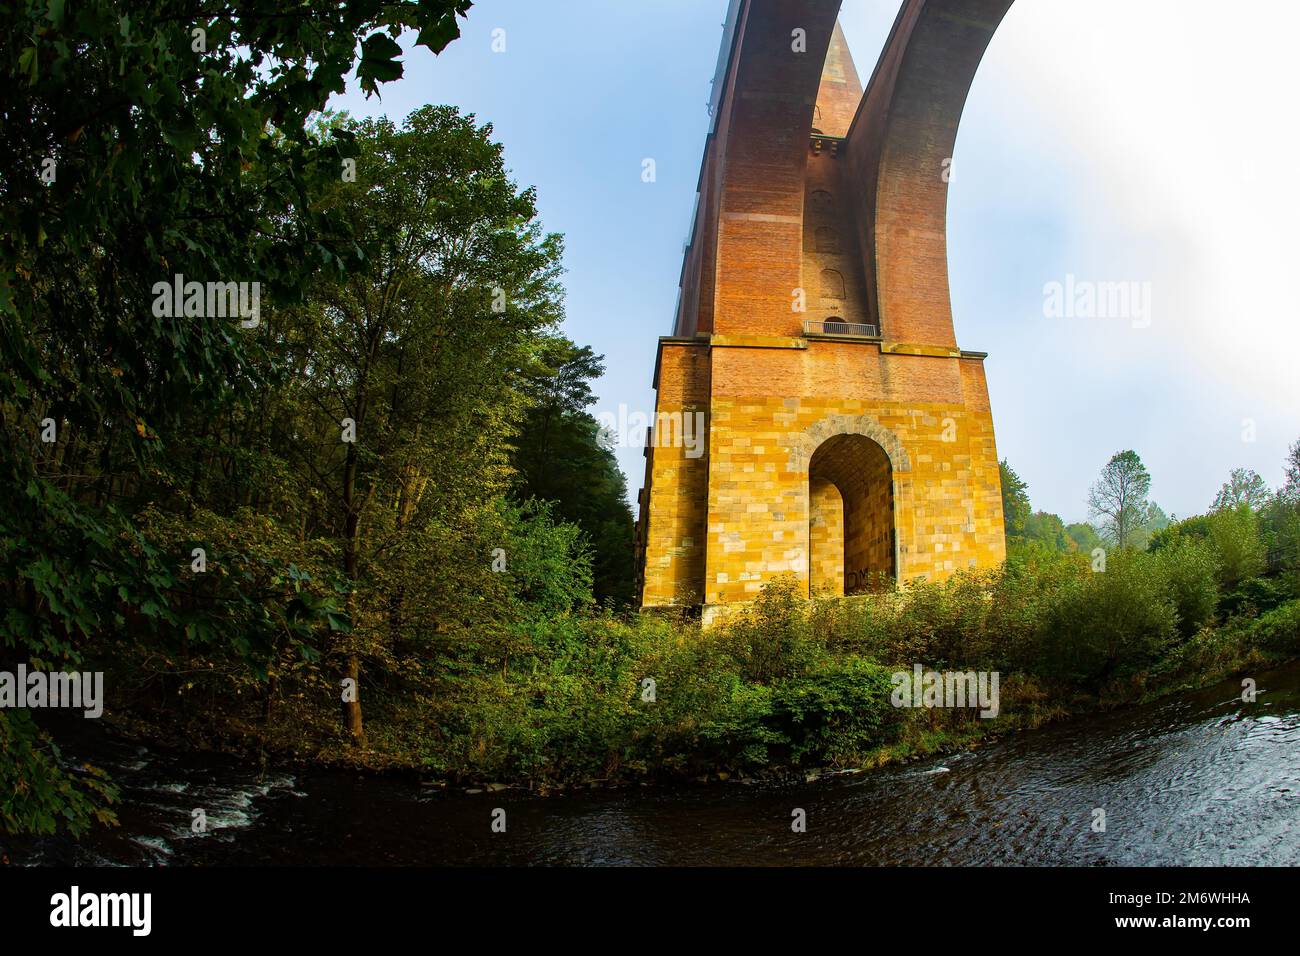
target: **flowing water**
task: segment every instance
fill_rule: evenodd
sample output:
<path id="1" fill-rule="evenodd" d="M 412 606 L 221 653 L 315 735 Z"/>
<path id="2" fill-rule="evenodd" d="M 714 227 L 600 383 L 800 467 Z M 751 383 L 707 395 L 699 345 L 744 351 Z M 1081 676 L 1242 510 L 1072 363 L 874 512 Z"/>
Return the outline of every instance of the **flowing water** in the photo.
<path id="1" fill-rule="evenodd" d="M 541 798 L 510 789 L 473 795 L 435 790 L 414 780 L 336 771 L 257 771 L 227 759 L 159 752 L 99 735 L 64 749 L 108 768 L 123 790 L 120 828 L 73 841 L 41 840 L 10 847 L 14 862 L 35 864 L 209 865 L 216 864 L 409 864 L 1070 865 L 1300 864 L 1300 664 L 1257 676 L 1258 700 L 1243 704 L 1239 682 L 1007 737 L 968 753 L 797 786 L 722 784 L 688 787 L 636 787 Z M 206 814 L 207 833 L 192 832 L 192 810 Z M 794 810 L 806 812 L 807 832 L 791 832 Z M 492 832 L 493 811 L 505 809 L 506 833 Z M 1105 811 L 1105 832 L 1093 832 L 1096 809 Z"/>

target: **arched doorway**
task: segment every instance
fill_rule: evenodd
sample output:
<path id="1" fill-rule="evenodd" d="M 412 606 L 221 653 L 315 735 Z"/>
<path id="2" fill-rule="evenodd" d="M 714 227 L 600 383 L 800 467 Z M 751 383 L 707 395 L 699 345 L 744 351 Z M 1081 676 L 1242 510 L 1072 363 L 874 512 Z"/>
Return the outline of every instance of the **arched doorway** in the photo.
<path id="1" fill-rule="evenodd" d="M 877 443 L 861 434 L 839 434 L 825 440 L 813 453 L 809 465 L 809 593 L 854 594 L 877 587 L 896 578 L 895 543 L 895 517 L 892 467 L 886 451 Z"/>

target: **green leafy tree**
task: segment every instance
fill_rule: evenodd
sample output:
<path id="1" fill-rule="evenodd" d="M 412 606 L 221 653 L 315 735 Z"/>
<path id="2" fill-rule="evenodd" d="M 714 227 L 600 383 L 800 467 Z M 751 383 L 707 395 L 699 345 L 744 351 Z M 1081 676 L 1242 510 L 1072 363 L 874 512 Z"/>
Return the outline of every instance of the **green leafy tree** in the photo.
<path id="1" fill-rule="evenodd" d="M 1005 458 L 999 462 L 1004 520 L 1007 539 L 1011 541 L 1023 538 L 1032 512 L 1027 485 L 1011 467 Z"/>
<path id="2" fill-rule="evenodd" d="M 1086 523 L 1080 522 L 1067 525 L 1065 531 L 1072 544 L 1071 550 L 1086 554 L 1090 554 L 1095 549 L 1100 546 L 1102 542 L 1100 537 L 1092 526 Z"/>
<path id="3" fill-rule="evenodd" d="M 506 491 L 510 476 L 509 443 L 528 407 L 527 375 L 563 314 L 560 275 L 561 237 L 540 231 L 533 190 L 518 190 L 506 174 L 501 145 L 491 142 L 491 129 L 449 107 L 423 107 L 398 126 L 388 119 L 339 123 L 358 150 L 356 181 L 338 181 L 319 201 L 335 208 L 367 254 L 370 269 L 340 281 L 325 277 L 309 291 L 307 303 L 287 317 L 277 346 L 297 368 L 311 371 L 291 379 L 287 411 L 302 437 L 284 447 L 299 481 L 328 505 L 316 517 L 337 544 L 340 570 L 353 585 L 350 609 L 358 615 L 358 627 L 341 642 L 342 678 L 357 680 L 363 657 L 381 658 L 388 634 L 410 630 L 409 612 L 400 590 L 369 599 L 372 568 L 428 523 L 462 520 Z M 353 739 L 362 739 L 360 701 L 349 701 L 344 711 Z"/>
<path id="4" fill-rule="evenodd" d="M 191 11 L 167 0 L 28 3 L 7 9 L 0 44 L 5 145 L 0 172 L 0 492 L 9 504 L 0 515 L 0 575 L 6 608 L 0 633 L 7 654 L 47 667 L 72 660 L 104 636 L 183 635 L 192 600 L 182 557 L 152 545 L 131 518 L 145 484 L 166 479 L 188 422 L 252 400 L 263 348 L 251 318 L 161 309 L 157 288 L 182 275 L 187 282 L 259 282 L 264 303 L 298 299 L 320 270 L 341 275 L 364 265 L 357 244 L 331 209 L 306 200 L 320 184 L 339 179 L 341 162 L 353 154 L 346 138 L 318 140 L 308 124 L 354 69 L 367 93 L 402 74 L 395 37 L 405 29 L 417 30 L 417 43 L 436 52 L 456 37 L 468 0 L 306 2 L 289 15 L 260 3 L 226 2 Z M 65 819 L 86 817 L 77 796 L 92 789 L 67 785 L 54 763 L 45 763 L 46 777 L 34 784 L 66 806 Z M 16 745 L 0 752 L 0 763 L 33 744 L 28 727 L 0 715 Z M 277 603 L 288 609 L 299 597 L 287 576 L 279 574 Z M 217 625 L 227 605 L 218 600 L 205 610 Z"/>
<path id="5" fill-rule="evenodd" d="M 1261 534 L 1261 521 L 1259 515 L 1243 504 L 1234 509 L 1221 511 L 1210 516 L 1208 522 L 1208 540 L 1217 553 L 1220 569 L 1220 581 L 1225 592 L 1231 591 L 1264 571 L 1266 564 L 1266 546 Z"/>
<path id="6" fill-rule="evenodd" d="M 1284 463 L 1284 482 L 1277 496 L 1294 507 L 1300 506 L 1300 438 L 1289 447 L 1286 459 Z"/>
<path id="7" fill-rule="evenodd" d="M 1140 550 L 1148 549 L 1154 536 L 1172 524 L 1173 520 L 1155 501 L 1148 503 L 1146 518 L 1130 539 L 1130 545 Z"/>
<path id="8" fill-rule="evenodd" d="M 1031 515 L 1026 524 L 1024 537 L 1026 541 L 1036 542 L 1055 551 L 1065 553 L 1071 550 L 1070 541 L 1061 518 L 1057 515 L 1041 511 Z"/>
<path id="9" fill-rule="evenodd" d="M 1236 468 L 1231 471 L 1229 480 L 1222 485 L 1211 506 L 1211 510 L 1216 512 L 1235 508 L 1241 505 L 1245 505 L 1255 511 L 1262 511 L 1271 498 L 1269 489 L 1263 478 L 1252 469 Z"/>
<path id="10" fill-rule="evenodd" d="M 1126 450 L 1114 455 L 1103 470 L 1099 479 L 1090 490 L 1088 501 L 1090 513 L 1102 538 L 1119 549 L 1134 546 L 1134 539 L 1150 518 L 1150 504 L 1148 500 L 1151 478 L 1140 458 L 1134 451 Z"/>
<path id="11" fill-rule="evenodd" d="M 627 501 L 627 486 L 612 450 L 594 418 L 584 410 L 595 401 L 589 383 L 603 373 L 602 360 L 586 347 L 579 348 L 561 339 L 549 350 L 545 367 L 532 379 L 529 390 L 534 401 L 518 438 L 514 458 L 518 476 L 514 494 L 520 500 L 534 498 L 555 502 L 557 518 L 575 523 L 583 530 L 593 551 L 595 598 L 626 607 L 633 601 L 634 571 L 634 542 L 632 513 Z"/>

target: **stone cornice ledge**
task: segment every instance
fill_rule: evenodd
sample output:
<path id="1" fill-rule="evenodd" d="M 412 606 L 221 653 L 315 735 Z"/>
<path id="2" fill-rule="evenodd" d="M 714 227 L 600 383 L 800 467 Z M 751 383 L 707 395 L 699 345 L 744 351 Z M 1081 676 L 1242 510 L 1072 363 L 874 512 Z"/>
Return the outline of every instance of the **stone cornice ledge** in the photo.
<path id="1" fill-rule="evenodd" d="M 773 348 L 807 349 L 807 342 L 804 338 L 760 335 L 719 335 L 715 334 L 709 340 L 712 347 Z"/>

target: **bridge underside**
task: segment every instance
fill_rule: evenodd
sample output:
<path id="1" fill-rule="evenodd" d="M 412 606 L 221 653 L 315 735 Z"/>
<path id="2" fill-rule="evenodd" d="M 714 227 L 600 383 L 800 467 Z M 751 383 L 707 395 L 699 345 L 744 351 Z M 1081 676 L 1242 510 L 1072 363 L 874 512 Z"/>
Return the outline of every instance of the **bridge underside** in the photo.
<path id="1" fill-rule="evenodd" d="M 981 353 L 958 349 L 950 312 L 945 231 L 948 171 L 965 97 L 984 51 L 1011 0 L 906 0 L 864 92 L 837 21 L 839 0 L 736 0 L 715 115 L 700 176 L 698 213 L 684 263 L 675 334 L 660 340 L 655 380 L 659 414 L 703 412 L 710 437 L 703 458 L 651 439 L 638 530 L 643 605 L 718 605 L 746 601 L 776 575 L 791 573 L 809 589 L 858 590 L 872 577 L 942 578 L 962 569 L 996 564 L 1005 556 L 997 459 Z M 827 465 L 840 452 L 850 465 Z"/>

